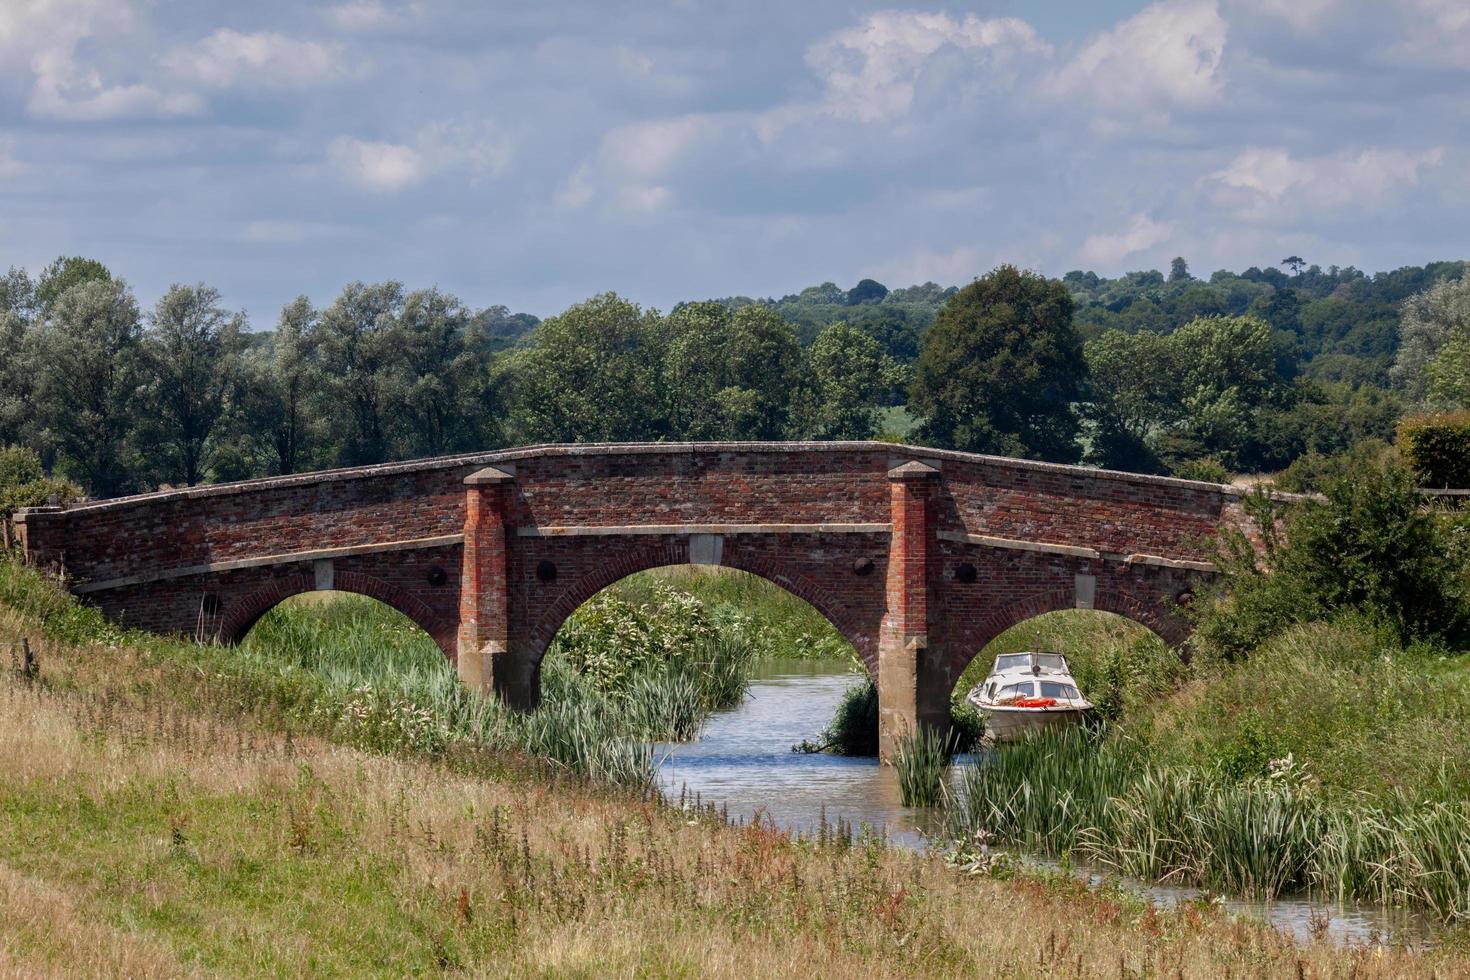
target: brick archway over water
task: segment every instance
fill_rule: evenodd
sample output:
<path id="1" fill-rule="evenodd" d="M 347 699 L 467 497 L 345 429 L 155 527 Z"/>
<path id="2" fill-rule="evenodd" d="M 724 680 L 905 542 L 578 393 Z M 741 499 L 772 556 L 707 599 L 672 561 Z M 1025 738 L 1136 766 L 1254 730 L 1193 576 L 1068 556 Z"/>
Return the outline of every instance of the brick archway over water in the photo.
<path id="1" fill-rule="evenodd" d="M 946 724 L 948 690 L 967 658 L 1012 622 L 1058 608 L 1099 608 L 1135 619 L 1176 644 L 1188 634 L 1175 599 L 1211 575 L 1209 539 L 1225 526 L 1254 535 L 1236 489 L 1211 484 L 872 442 L 652 444 L 545 446 L 183 489 L 21 513 L 16 520 L 27 559 L 64 574 L 67 586 L 115 620 L 155 631 L 234 640 L 272 604 L 303 590 L 335 588 L 369 594 L 405 612 L 438 641 L 467 683 L 497 691 L 516 705 L 535 706 L 539 658 L 566 615 L 597 590 L 633 571 L 669 564 L 714 564 L 743 569 L 777 583 L 818 608 L 856 647 L 879 683 L 885 741 L 903 724 Z"/>

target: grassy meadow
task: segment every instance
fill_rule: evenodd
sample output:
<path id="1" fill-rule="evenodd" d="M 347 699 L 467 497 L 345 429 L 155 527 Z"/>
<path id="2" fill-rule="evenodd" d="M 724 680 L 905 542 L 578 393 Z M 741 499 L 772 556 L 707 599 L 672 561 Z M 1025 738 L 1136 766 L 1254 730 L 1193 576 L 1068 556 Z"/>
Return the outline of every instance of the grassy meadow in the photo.
<path id="1" fill-rule="evenodd" d="M 662 805 L 640 790 L 607 785 L 526 747 L 463 736 L 432 671 L 400 648 L 401 686 L 366 662 L 353 672 L 341 660 L 302 662 L 302 643 L 272 655 L 262 632 L 247 649 L 206 647 L 117 631 L 27 570 L 0 564 L 0 645 L 29 637 L 40 659 L 39 677 L 0 673 L 0 976 L 356 976 L 361 975 L 894 976 L 1451 976 L 1470 969 L 1455 945 L 1427 952 L 1295 943 L 1271 928 L 1231 918 L 1207 902 L 1164 912 L 1113 888 L 1090 889 L 1064 877 L 966 870 L 841 834 L 800 841 L 768 827 L 730 827 L 714 815 Z M 449 729 L 444 737 L 405 737 L 417 724 L 350 725 L 363 703 L 364 676 L 379 684 L 372 697 L 412 704 Z"/>

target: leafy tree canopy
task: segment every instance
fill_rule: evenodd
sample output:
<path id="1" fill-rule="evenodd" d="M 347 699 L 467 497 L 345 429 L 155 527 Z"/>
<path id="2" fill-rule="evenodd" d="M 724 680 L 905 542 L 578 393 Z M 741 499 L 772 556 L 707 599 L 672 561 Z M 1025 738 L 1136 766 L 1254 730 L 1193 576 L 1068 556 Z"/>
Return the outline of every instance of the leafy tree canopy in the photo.
<path id="1" fill-rule="evenodd" d="M 1072 324 L 1073 300 L 1063 283 L 1003 265 L 951 296 L 924 337 L 910 393 L 909 409 L 921 418 L 920 440 L 944 447 L 1065 462 L 1078 460 L 1078 421 L 1073 405 L 1081 396 L 1086 370 L 1081 341 Z"/>

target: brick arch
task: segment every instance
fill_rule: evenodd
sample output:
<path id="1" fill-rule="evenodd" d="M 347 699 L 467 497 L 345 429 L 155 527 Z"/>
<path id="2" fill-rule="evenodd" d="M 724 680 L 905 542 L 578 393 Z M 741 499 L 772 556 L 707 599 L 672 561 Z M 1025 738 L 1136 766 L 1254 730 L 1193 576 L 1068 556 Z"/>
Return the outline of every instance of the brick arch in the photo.
<path id="1" fill-rule="evenodd" d="M 453 625 L 444 623 L 427 604 L 409 593 L 374 576 L 359 572 L 339 571 L 334 575 L 332 590 L 366 596 L 389 606 L 406 616 L 435 641 L 448 658 L 454 659 Z M 300 573 L 274 579 L 241 599 L 231 603 L 220 628 L 220 637 L 227 642 L 239 643 L 264 613 L 294 595 L 317 590 L 315 576 L 309 573 Z"/>
<path id="2" fill-rule="evenodd" d="M 1077 609 L 1075 588 L 1062 588 L 1034 593 L 1001 606 L 983 620 L 981 624 L 951 645 L 948 658 L 951 683 L 957 681 L 967 667 L 991 641 L 1011 627 L 1046 613 Z M 1180 616 L 1170 611 L 1171 607 L 1165 600 L 1147 600 L 1123 591 L 1099 588 L 1094 598 L 1093 609 L 1118 615 L 1147 628 L 1172 648 L 1180 648 L 1188 637 L 1190 630 Z"/>
<path id="3" fill-rule="evenodd" d="M 537 667 L 559 629 L 576 610 L 606 588 L 631 575 L 656 568 L 690 564 L 687 541 L 631 549 L 578 578 L 568 585 L 534 622 L 529 633 L 530 654 Z M 763 559 L 727 555 L 720 567 L 746 572 L 766 580 L 811 605 L 857 650 L 866 667 L 876 676 L 876 640 L 859 627 L 833 594 L 804 575 L 780 568 L 777 564 Z"/>

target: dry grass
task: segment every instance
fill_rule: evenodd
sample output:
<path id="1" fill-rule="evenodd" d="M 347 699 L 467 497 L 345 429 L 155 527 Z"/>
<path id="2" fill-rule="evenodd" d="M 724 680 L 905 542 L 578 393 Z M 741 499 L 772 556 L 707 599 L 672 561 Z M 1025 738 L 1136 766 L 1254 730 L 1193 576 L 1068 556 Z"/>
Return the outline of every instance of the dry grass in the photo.
<path id="1" fill-rule="evenodd" d="M 4 672 L 0 697 L 0 972 L 21 976 L 334 976 L 452 972 L 466 975 L 841 976 L 1407 976 L 1464 974 L 1470 963 L 1448 952 L 1300 947 L 1275 931 L 1195 905 L 1166 913 L 1112 890 L 1092 891 L 1072 882 L 961 876 L 940 862 L 860 842 L 798 842 L 768 828 L 729 828 L 710 818 L 569 782 L 549 784 L 469 758 L 433 760 L 384 756 L 282 731 L 231 709 L 228 693 L 173 675 L 195 669 L 149 649 L 74 648 L 50 642 L 42 646 L 42 681 L 34 684 Z M 30 625 L 12 613 L 0 613 L 0 644 Z M 193 691 L 187 698 L 162 699 L 160 691 Z"/>

